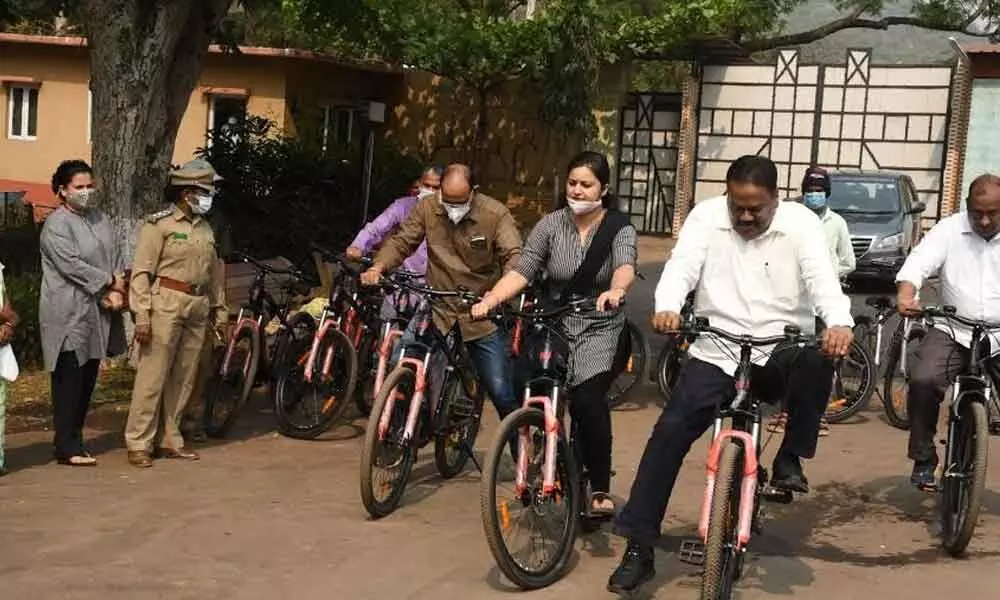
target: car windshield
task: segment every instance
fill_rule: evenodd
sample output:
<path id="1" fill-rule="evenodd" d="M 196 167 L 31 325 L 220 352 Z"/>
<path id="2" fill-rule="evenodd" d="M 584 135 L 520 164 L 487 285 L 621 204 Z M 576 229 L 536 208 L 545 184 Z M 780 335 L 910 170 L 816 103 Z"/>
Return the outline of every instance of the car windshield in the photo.
<path id="1" fill-rule="evenodd" d="M 882 214 L 897 213 L 900 209 L 900 197 L 899 188 L 896 181 L 885 179 L 839 178 L 831 178 L 831 194 L 827 204 L 836 213 L 861 213 Z"/>

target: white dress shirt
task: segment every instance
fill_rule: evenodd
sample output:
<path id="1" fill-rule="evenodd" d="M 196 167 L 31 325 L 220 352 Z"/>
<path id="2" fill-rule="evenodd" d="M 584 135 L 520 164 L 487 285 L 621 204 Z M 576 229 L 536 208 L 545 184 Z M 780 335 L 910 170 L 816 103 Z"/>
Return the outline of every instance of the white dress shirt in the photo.
<path id="1" fill-rule="evenodd" d="M 824 231 L 830 248 L 831 257 L 838 276 L 844 276 L 854 271 L 856 267 L 856 259 L 850 238 L 848 226 L 845 220 L 828 207 L 820 218 L 822 222 Z"/>
<path id="2" fill-rule="evenodd" d="M 940 300 L 942 304 L 954 306 L 958 315 L 971 319 L 1000 323 L 1000 234 L 987 241 L 973 231 L 966 212 L 961 212 L 943 219 L 930 230 L 913 250 L 898 273 L 895 281 L 912 283 L 918 290 L 929 277 L 938 274 L 940 282 Z M 938 318 L 934 326 L 954 336 L 956 342 L 966 347 L 971 344 L 971 330 L 959 324 Z M 991 335 L 992 347 L 996 350 L 1000 336 Z"/>
<path id="3" fill-rule="evenodd" d="M 849 300 L 843 292 L 833 267 L 821 222 L 811 210 L 796 202 L 779 202 L 769 230 L 753 240 L 744 240 L 733 228 L 725 196 L 698 202 L 683 224 L 674 250 L 663 271 L 655 292 L 655 311 L 679 312 L 688 293 L 696 290 L 694 315 L 708 318 L 711 325 L 735 334 L 751 334 L 758 337 L 781 335 L 787 325 L 797 326 L 806 334 L 814 334 L 816 313 L 830 326 L 853 326 Z M 705 335 L 696 340 L 690 348 L 691 356 L 717 366 L 732 376 L 738 365 L 739 347 Z M 767 348 L 761 348 L 762 352 L 754 352 L 754 363 L 763 364 L 767 359 Z M 728 346 L 727 353 L 719 345 Z"/>

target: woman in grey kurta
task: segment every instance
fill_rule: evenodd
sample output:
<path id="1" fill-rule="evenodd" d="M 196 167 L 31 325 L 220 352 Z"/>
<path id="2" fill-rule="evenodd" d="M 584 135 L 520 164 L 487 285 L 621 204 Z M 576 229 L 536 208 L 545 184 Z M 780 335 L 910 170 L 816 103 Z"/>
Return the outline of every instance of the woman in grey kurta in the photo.
<path id="1" fill-rule="evenodd" d="M 75 466 L 93 466 L 97 461 L 85 450 L 82 431 L 102 358 L 123 353 L 126 347 L 121 311 L 124 305 L 124 260 L 119 243 L 106 216 L 93 206 L 93 185 L 91 169 L 84 161 L 72 160 L 61 163 L 52 178 L 52 190 L 64 203 L 45 220 L 40 239 L 42 270 L 39 317 L 45 368 L 51 372 L 55 455 L 59 463 Z"/>
<path id="2" fill-rule="evenodd" d="M 624 314 L 617 310 L 635 276 L 637 234 L 633 226 L 627 224 L 615 235 L 606 259 L 586 291 L 587 295 L 598 298 L 598 312 L 566 316 L 564 323 L 570 345 L 569 384 L 572 395 L 570 413 L 578 428 L 578 438 L 593 490 L 592 512 L 605 514 L 613 512 L 614 506 L 609 497 L 611 461 L 611 416 L 606 397 L 611 384 L 620 372 L 620 359 L 628 346 Z M 547 278 L 548 295 L 557 299 L 582 263 L 600 225 L 614 201 L 607 188 L 611 170 L 604 156 L 593 152 L 583 152 L 570 162 L 567 175 L 565 206 L 542 218 L 532 231 L 523 247 L 518 265 L 500 280 L 483 302 L 473 307 L 473 316 L 479 318 L 516 295 L 544 272 Z"/>

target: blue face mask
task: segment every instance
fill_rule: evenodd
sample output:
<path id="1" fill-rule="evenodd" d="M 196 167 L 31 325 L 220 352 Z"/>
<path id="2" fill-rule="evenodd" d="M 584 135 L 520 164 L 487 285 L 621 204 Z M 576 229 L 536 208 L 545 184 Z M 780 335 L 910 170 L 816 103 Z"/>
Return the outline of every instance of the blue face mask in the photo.
<path id="1" fill-rule="evenodd" d="M 825 192 L 806 192 L 803 197 L 803 202 L 805 206 L 815 211 L 819 211 L 826 208 L 827 204 L 827 198 Z"/>

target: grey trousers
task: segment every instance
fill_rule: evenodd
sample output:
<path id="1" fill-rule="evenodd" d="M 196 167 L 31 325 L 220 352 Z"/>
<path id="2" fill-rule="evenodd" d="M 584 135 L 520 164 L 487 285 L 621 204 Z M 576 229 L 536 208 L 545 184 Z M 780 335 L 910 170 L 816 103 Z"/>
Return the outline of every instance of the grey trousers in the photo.
<path id="1" fill-rule="evenodd" d="M 910 420 L 910 432 L 907 457 L 916 461 L 937 461 L 937 453 L 934 443 L 940 407 L 945 391 L 965 365 L 969 355 L 969 350 L 953 341 L 946 333 L 932 326 L 916 348 L 912 348 L 912 356 L 908 359 L 911 366 L 907 401 Z"/>

